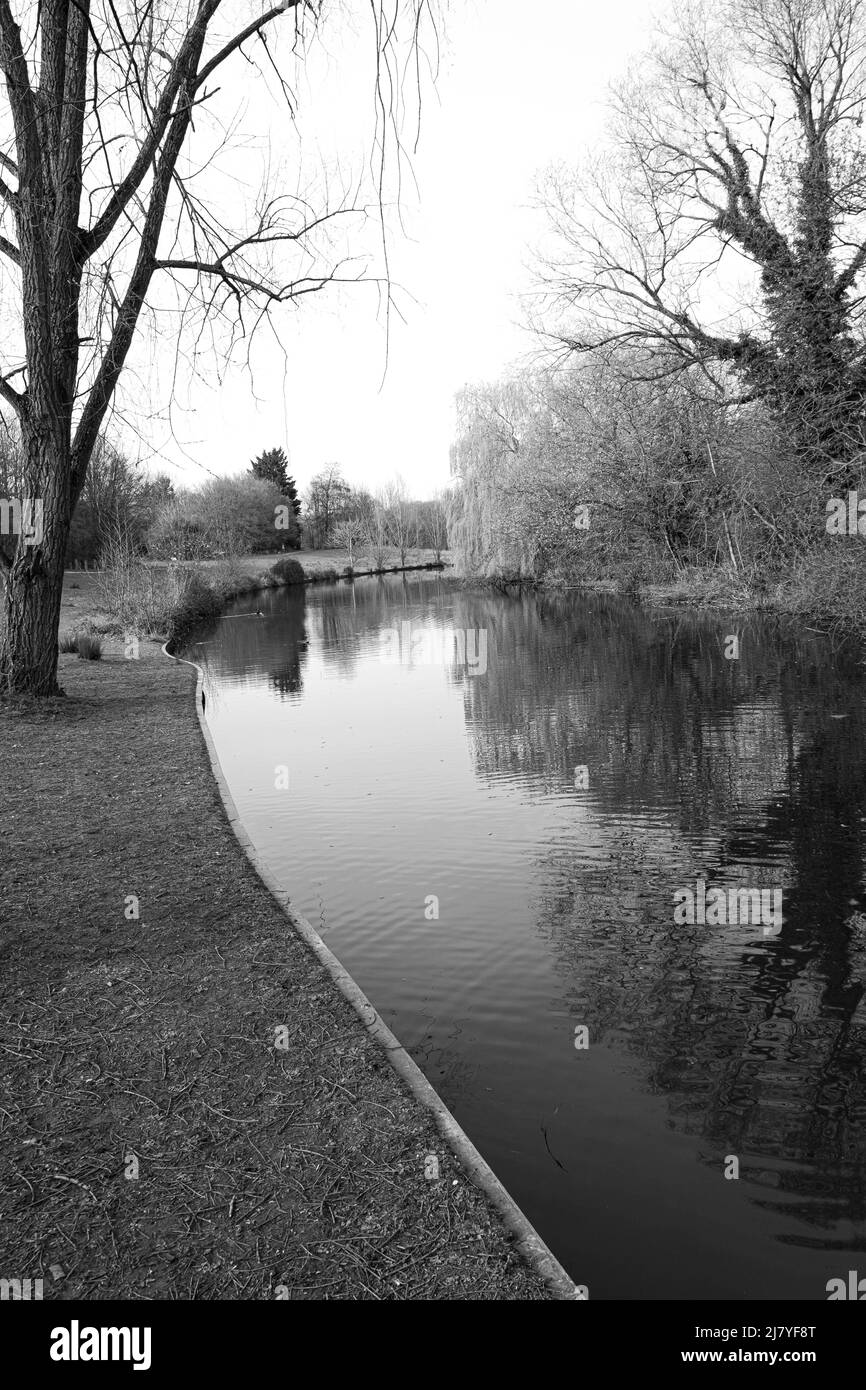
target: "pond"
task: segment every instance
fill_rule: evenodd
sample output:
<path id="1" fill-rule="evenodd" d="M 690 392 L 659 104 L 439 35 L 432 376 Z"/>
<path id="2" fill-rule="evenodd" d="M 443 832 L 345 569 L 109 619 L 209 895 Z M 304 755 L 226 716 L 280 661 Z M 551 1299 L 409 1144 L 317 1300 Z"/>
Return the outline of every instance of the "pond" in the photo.
<path id="1" fill-rule="evenodd" d="M 866 1276 L 866 900 L 863 881 L 866 838 L 866 683 L 861 665 L 819 633 L 753 617 L 656 609 L 583 593 L 506 595 L 467 591 L 436 573 L 270 591 L 236 603 L 192 654 L 206 667 L 207 712 L 222 766 L 245 826 L 262 856 L 421 1067 L 537 1229 L 591 1299 L 818 1299 L 852 1268 Z"/>

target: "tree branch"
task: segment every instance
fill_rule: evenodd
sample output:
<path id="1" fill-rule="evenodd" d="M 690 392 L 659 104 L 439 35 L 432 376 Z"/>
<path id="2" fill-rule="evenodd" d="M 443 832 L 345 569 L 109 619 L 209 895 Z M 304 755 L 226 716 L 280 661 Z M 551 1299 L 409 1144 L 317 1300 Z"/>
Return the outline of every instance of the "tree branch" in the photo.
<path id="1" fill-rule="evenodd" d="M 184 80 L 189 80 L 189 62 L 193 54 L 200 55 L 209 24 L 222 0 L 200 0 L 199 9 L 181 44 L 156 107 L 153 123 L 128 173 L 116 187 L 105 209 L 91 229 L 84 233 L 82 240 L 83 260 L 88 260 L 109 236 L 125 208 L 136 193 L 152 165 L 171 121 L 178 115 L 176 111 L 172 114 L 175 102 Z M 0 5 L 8 4 L 8 0 L 0 0 Z"/>
<path id="2" fill-rule="evenodd" d="M 199 10 L 180 47 L 156 107 L 151 128 L 126 176 L 116 187 L 104 211 L 83 238 L 83 258 L 88 260 L 110 235 L 120 216 L 140 186 L 153 162 L 171 120 L 173 107 L 189 57 L 197 43 L 199 54 L 211 20 L 219 7 L 221 0 L 200 0 Z M 192 90 L 196 90 L 230 55 L 239 49 L 245 40 L 256 34 L 283 12 L 310 4 L 310 0 L 283 0 L 245 28 L 219 50 L 192 79 Z"/>
<path id="3" fill-rule="evenodd" d="M 866 264 L 866 241 L 859 248 L 849 264 L 838 276 L 834 284 L 833 293 L 835 299 L 839 301 L 853 285 L 858 275 Z"/>
<path id="4" fill-rule="evenodd" d="M 166 142 L 157 164 L 135 265 L 119 310 L 112 334 L 89 394 L 72 442 L 71 501 L 75 504 L 84 482 L 89 457 L 130 348 L 146 293 L 156 265 L 155 254 L 178 158 L 192 118 L 195 69 L 200 57 L 205 35 L 203 28 L 195 43 L 186 49 L 186 69 L 180 73 L 178 88 L 181 92 L 181 102 L 171 121 Z"/>
<path id="5" fill-rule="evenodd" d="M 243 30 L 225 45 L 213 58 L 208 61 L 197 76 L 195 86 L 200 87 L 218 66 L 219 66 L 249 38 L 255 35 L 280 14 L 292 9 L 309 6 L 311 0 L 284 0 L 284 2 L 273 7 Z"/>
<path id="6" fill-rule="evenodd" d="M 18 157 L 18 177 L 23 181 L 38 171 L 40 158 L 36 103 L 30 84 L 26 59 L 23 51 L 19 26 L 15 22 L 8 0 L 0 0 L 0 67 L 4 73 L 14 124 Z"/>
<path id="7" fill-rule="evenodd" d="M 8 403 L 16 412 L 21 417 L 24 407 L 24 396 L 9 385 L 6 378 L 0 378 L 0 397 Z"/>

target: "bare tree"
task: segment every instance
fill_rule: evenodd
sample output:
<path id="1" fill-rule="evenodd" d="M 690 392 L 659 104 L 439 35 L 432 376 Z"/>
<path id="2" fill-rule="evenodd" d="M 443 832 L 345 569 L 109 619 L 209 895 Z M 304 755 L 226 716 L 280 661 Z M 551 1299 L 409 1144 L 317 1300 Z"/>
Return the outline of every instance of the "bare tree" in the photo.
<path id="1" fill-rule="evenodd" d="M 363 542 L 366 532 L 366 526 L 364 517 L 360 515 L 347 516 L 334 527 L 333 537 L 337 544 L 347 551 L 349 568 L 354 569 L 356 548 Z"/>
<path id="2" fill-rule="evenodd" d="M 419 525 L 421 532 L 419 543 L 433 550 L 437 562 L 441 562 L 442 553 L 448 546 L 448 509 L 451 495 L 446 491 L 440 491 L 429 502 L 421 504 L 418 509 Z"/>
<path id="3" fill-rule="evenodd" d="M 147 496 L 147 478 L 138 466 L 129 460 L 105 438 L 100 435 L 93 449 L 81 495 L 81 505 L 87 509 L 94 538 L 99 546 L 115 535 L 118 523 L 123 520 L 131 531 L 144 508 Z"/>
<path id="4" fill-rule="evenodd" d="M 364 542 L 373 564 L 374 569 L 383 570 L 389 547 L 385 509 L 381 497 L 373 499 L 372 504 L 364 514 L 365 519 Z"/>
<path id="5" fill-rule="evenodd" d="M 362 272 L 329 240 L 335 219 L 366 212 L 353 195 L 323 207 L 266 183 L 252 213 L 245 212 L 234 181 L 230 212 L 202 194 L 196 180 L 197 160 L 212 176 L 221 141 L 212 132 L 230 130 L 236 114 L 225 110 L 226 69 L 252 47 L 276 77 L 293 112 L 292 89 L 278 65 L 303 62 L 306 44 L 328 15 L 357 11 L 371 18 L 377 57 L 376 195 L 382 200 L 388 128 L 395 132 L 404 56 L 399 44 L 417 45 L 428 0 L 399 0 L 386 11 L 380 0 L 349 0 L 335 11 L 316 0 L 281 0 L 251 17 L 227 0 L 44 0 L 13 15 L 13 0 L 0 0 L 0 65 L 5 81 L 0 101 L 0 254 L 17 329 L 5 335 L 0 371 L 0 400 L 18 416 L 25 492 L 43 503 L 44 528 L 38 544 L 19 542 L 11 560 L 0 550 L 5 583 L 5 632 L 0 664 L 0 690 L 47 695 L 56 692 L 57 638 L 65 550 L 71 517 L 84 484 L 90 458 L 145 308 L 159 297 L 154 285 L 167 277 L 180 313 L 202 323 L 220 318 L 237 334 L 247 333 L 273 308 L 340 280 L 356 280 Z"/>
<path id="6" fill-rule="evenodd" d="M 654 362 L 658 373 L 693 364 L 718 384 L 732 371 L 740 383 L 739 401 L 765 401 L 801 458 L 842 483 L 866 441 L 866 383 L 861 278 L 866 262 L 866 148 L 862 131 L 866 93 L 866 11 L 862 0 L 689 0 L 677 6 L 672 31 L 639 71 L 615 92 L 611 157 L 589 164 L 578 177 L 554 170 L 543 189 L 558 242 L 546 259 L 546 283 L 567 315 L 552 332 L 568 349 L 581 352 L 612 344 L 666 348 Z M 746 268 L 755 287 L 730 314 L 724 304 Z"/>
<path id="7" fill-rule="evenodd" d="M 386 536 L 389 544 L 399 552 L 401 567 L 405 568 L 406 556 L 413 543 L 416 527 L 416 505 L 409 498 L 405 483 L 402 478 L 398 477 L 387 484 L 383 490 L 382 497 Z"/>
<path id="8" fill-rule="evenodd" d="M 342 475 L 340 464 L 329 464 L 311 479 L 307 496 L 307 511 L 313 549 L 327 546 L 331 540 L 334 527 L 343 517 L 349 502 L 351 490 Z"/>

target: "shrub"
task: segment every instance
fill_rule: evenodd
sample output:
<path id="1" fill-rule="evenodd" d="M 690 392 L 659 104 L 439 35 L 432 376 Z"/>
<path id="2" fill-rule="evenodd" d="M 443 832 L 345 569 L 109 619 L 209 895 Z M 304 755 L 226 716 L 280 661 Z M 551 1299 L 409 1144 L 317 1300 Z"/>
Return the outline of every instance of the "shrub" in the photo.
<path id="1" fill-rule="evenodd" d="M 617 592 L 620 596 L 630 599 L 637 599 L 640 595 L 643 578 L 643 573 L 640 566 L 632 564 L 627 566 L 620 574 L 617 579 Z"/>
<path id="2" fill-rule="evenodd" d="M 290 516 L 288 529 L 277 529 L 278 508 L 286 504 L 275 485 L 245 473 L 236 477 L 211 479 L 198 490 L 179 493 L 161 508 L 147 534 L 148 553 L 153 556 L 166 559 L 193 560 L 272 551 L 281 546 L 294 545 L 298 539 L 298 527 L 294 515 Z"/>
<path id="3" fill-rule="evenodd" d="M 316 582 L 336 582 L 339 576 L 335 567 L 324 567 L 312 573 L 311 578 Z"/>
<path id="4" fill-rule="evenodd" d="M 102 644 L 100 636 L 90 633 L 78 633 L 76 645 L 79 657 L 85 660 L 95 661 L 100 659 L 102 654 Z"/>
<path id="5" fill-rule="evenodd" d="M 164 634 L 168 628 L 170 616 L 184 593 L 192 571 L 176 564 L 168 567 L 148 565 L 134 553 L 127 537 L 116 534 L 103 549 L 103 568 L 97 583 L 97 592 L 102 606 L 111 616 L 119 630 L 156 635 Z"/>
<path id="6" fill-rule="evenodd" d="M 288 526 L 281 526 L 276 532 L 278 543 L 283 550 L 300 550 L 302 546 L 302 536 L 300 524 L 292 514 L 288 516 Z"/>
<path id="7" fill-rule="evenodd" d="M 293 584 L 301 584 L 306 582 L 306 575 L 301 563 L 295 559 L 287 558 L 279 560 L 271 567 L 270 572 L 280 583 L 288 585 Z"/>
<path id="8" fill-rule="evenodd" d="M 176 643 L 181 641 L 198 625 L 208 621 L 212 621 L 219 616 L 221 609 L 221 599 L 199 574 L 192 572 L 187 575 L 184 587 L 168 618 L 169 642 Z"/>
<path id="9" fill-rule="evenodd" d="M 68 632 L 60 635 L 58 644 L 60 653 L 67 654 L 77 652 L 77 638 L 76 634 Z"/>
<path id="10" fill-rule="evenodd" d="M 814 547 L 797 558 L 780 581 L 774 583 L 770 596 L 784 607 L 805 617 L 823 622 L 829 621 L 842 632 L 851 630 L 866 634 L 866 582 L 863 563 L 864 543 L 858 540 Z"/>
<path id="11" fill-rule="evenodd" d="M 210 585 L 223 601 L 258 590 L 262 586 L 260 578 L 242 569 L 237 560 L 233 556 L 218 563 L 210 573 L 208 577 Z"/>

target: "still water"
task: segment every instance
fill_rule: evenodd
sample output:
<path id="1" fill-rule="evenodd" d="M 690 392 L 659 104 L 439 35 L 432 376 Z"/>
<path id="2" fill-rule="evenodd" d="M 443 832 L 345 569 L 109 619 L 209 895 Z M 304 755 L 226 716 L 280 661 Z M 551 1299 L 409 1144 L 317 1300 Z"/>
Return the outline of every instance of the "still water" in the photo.
<path id="1" fill-rule="evenodd" d="M 591 1299 L 825 1299 L 827 1280 L 866 1272 L 866 893 L 866 683 L 863 668 L 820 634 L 759 620 L 648 609 L 599 597 L 469 593 L 439 575 L 423 574 L 268 592 L 238 603 L 192 652 L 207 671 L 208 716 L 224 771 L 248 832 L 276 875 L 414 1057 L 536 1227 Z M 675 922 L 675 892 L 715 887 L 782 890 L 783 916 L 778 924 Z"/>

